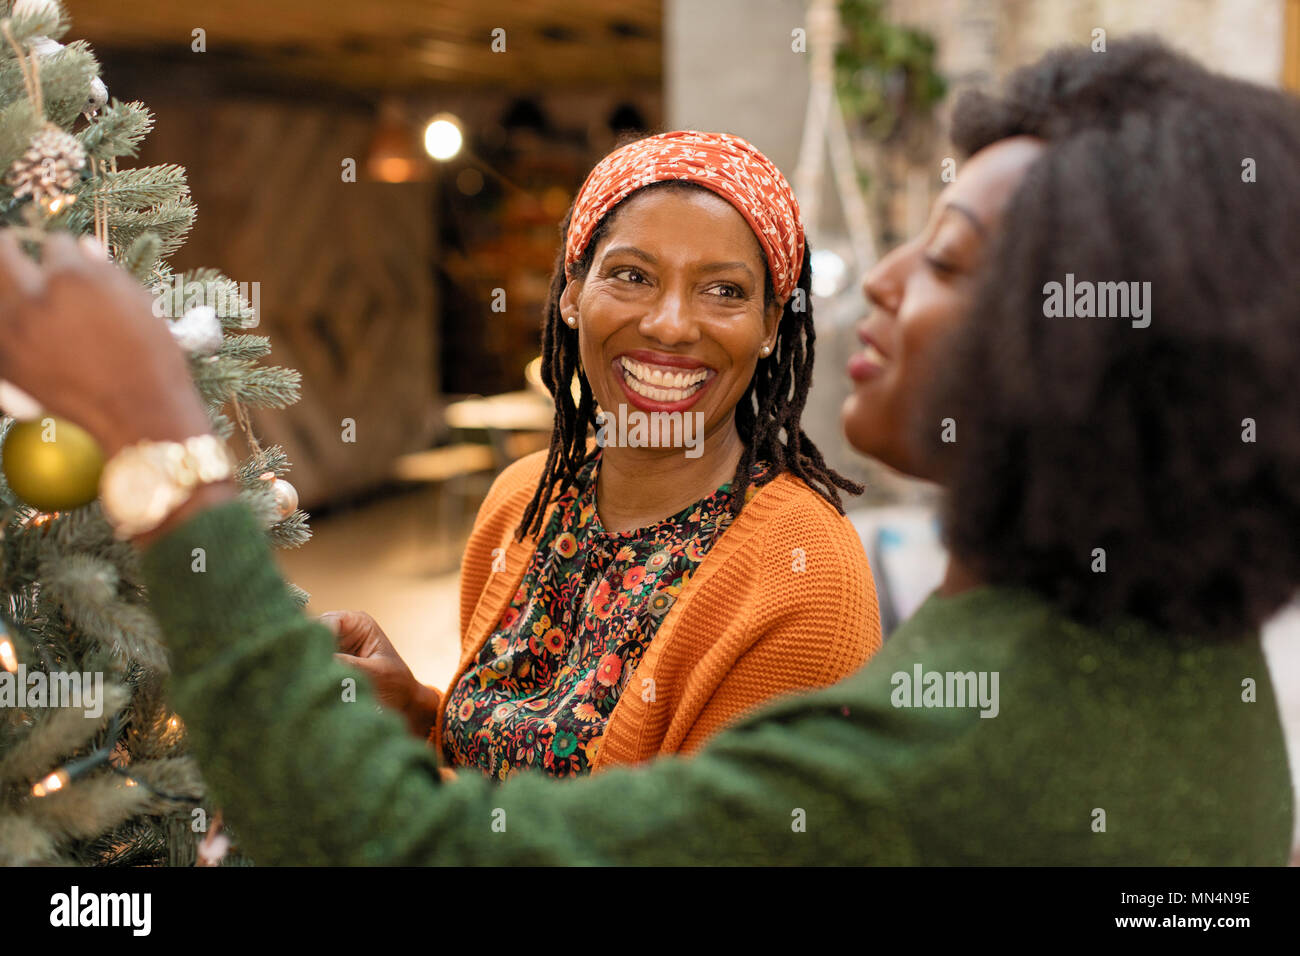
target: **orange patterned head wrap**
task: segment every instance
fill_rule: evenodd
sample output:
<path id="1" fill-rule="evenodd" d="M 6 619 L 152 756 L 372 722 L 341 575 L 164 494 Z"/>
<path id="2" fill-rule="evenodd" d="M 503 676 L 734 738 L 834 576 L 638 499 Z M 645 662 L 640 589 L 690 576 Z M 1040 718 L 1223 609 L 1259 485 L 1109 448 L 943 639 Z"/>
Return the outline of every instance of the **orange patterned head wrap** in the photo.
<path id="1" fill-rule="evenodd" d="M 783 304 L 795 289 L 803 264 L 805 241 L 797 202 L 790 186 L 775 164 L 745 140 L 729 134 L 688 131 L 674 131 L 637 140 L 609 153 L 589 174 L 576 198 L 566 239 L 565 256 L 566 278 L 573 279 L 573 270 L 602 219 L 624 199 L 639 188 L 661 181 L 683 181 L 703 186 L 730 202 L 748 222 L 766 255 L 774 290 Z"/>

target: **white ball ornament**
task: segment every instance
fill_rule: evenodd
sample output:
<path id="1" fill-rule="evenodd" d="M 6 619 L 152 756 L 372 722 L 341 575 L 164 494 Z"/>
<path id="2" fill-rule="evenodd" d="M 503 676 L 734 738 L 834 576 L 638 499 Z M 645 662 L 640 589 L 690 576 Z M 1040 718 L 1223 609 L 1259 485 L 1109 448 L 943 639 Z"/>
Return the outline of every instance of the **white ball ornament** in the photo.
<path id="1" fill-rule="evenodd" d="M 220 348 L 223 340 L 221 324 L 215 309 L 209 306 L 196 306 L 186 311 L 181 318 L 170 323 L 169 328 L 179 345 L 188 353 L 197 357 L 214 355 Z"/>

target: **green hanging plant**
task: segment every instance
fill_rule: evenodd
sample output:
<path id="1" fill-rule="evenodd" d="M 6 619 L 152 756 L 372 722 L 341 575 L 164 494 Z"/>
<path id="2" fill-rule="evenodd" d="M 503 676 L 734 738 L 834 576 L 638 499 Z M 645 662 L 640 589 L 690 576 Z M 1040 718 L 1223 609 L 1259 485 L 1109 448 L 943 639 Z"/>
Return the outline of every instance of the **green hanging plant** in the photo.
<path id="1" fill-rule="evenodd" d="M 946 93 L 947 83 L 935 68 L 936 46 L 933 37 L 919 30 L 890 23 L 883 18 L 881 0 L 840 0 L 839 9 L 843 32 L 835 57 L 837 90 L 849 123 L 857 125 L 874 138 L 888 140 L 898 133 L 909 116 L 927 115 Z"/>

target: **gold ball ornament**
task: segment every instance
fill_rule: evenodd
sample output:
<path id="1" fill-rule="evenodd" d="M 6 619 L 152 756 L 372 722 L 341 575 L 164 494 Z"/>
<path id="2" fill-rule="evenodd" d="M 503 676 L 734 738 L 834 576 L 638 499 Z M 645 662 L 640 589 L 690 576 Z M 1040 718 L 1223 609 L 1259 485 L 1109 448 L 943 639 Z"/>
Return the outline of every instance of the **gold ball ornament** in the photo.
<path id="1" fill-rule="evenodd" d="M 61 418 L 47 416 L 38 420 L 16 422 L 4 440 L 2 455 L 4 476 L 15 495 L 25 503 L 44 512 L 64 511 L 88 505 L 97 498 L 100 477 L 104 464 L 103 452 L 93 436 L 76 424 Z"/>

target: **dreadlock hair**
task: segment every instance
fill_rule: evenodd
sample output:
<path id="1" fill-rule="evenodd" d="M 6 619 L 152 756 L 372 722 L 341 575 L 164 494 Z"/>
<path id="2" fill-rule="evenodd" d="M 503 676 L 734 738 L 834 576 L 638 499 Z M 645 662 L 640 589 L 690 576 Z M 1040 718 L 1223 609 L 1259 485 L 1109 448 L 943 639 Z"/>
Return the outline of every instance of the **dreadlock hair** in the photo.
<path id="1" fill-rule="evenodd" d="M 795 474 L 843 515 L 844 509 L 837 488 L 858 496 L 865 487 L 832 470 L 800 426 L 811 382 L 815 337 L 811 299 L 811 250 L 806 247 L 796 290 L 785 303 L 773 352 L 759 361 L 750 384 L 736 407 L 736 424 L 744 449 L 735 473 L 729 510 L 734 517 L 742 509 L 755 461 L 767 461 L 771 467 L 758 484 L 762 487 L 783 472 Z M 561 242 L 542 324 L 542 379 L 555 401 L 556 414 L 544 471 L 514 536 L 540 535 L 543 517 L 557 485 L 571 485 L 591 455 L 587 449 L 588 428 L 597 428 L 595 399 L 584 369 L 580 367 L 578 331 L 564 323 L 559 302 L 567 283 L 564 265 L 564 242 L 572 215 L 572 207 L 561 225 Z M 602 218 L 574 269 L 576 278 L 584 278 L 591 268 L 596 247 L 607 234 L 622 204 Z M 651 189 L 708 190 L 686 181 L 655 182 L 633 192 L 633 197 Z M 765 255 L 765 302 L 775 302 L 775 293 Z M 579 400 L 575 405 L 570 386 L 576 374 L 580 386 Z"/>

